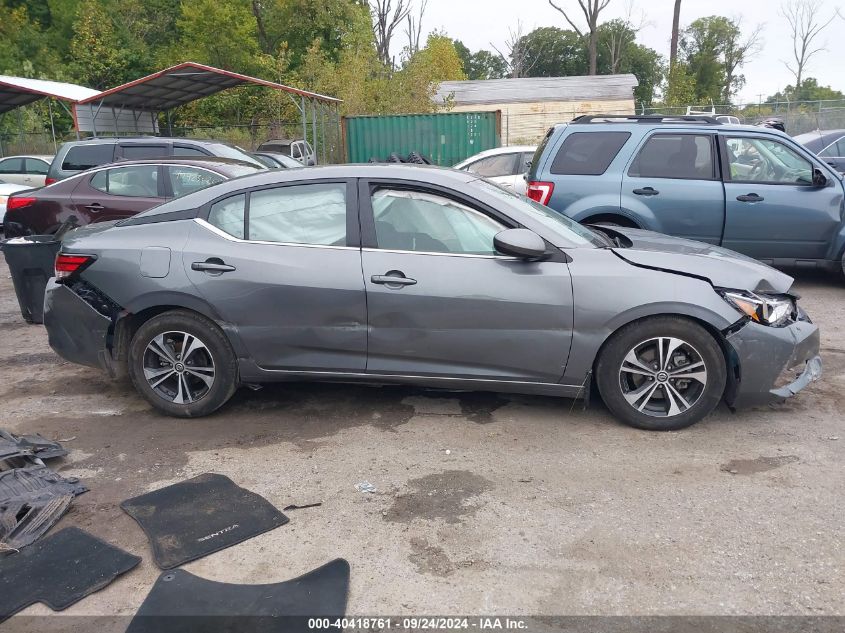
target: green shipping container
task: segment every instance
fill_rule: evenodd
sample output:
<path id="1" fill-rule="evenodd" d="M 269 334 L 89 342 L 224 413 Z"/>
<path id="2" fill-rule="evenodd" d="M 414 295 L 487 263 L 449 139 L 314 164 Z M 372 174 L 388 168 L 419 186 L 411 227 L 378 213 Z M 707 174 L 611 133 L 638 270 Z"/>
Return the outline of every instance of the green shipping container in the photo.
<path id="1" fill-rule="evenodd" d="M 452 166 L 470 156 L 500 146 L 501 133 L 501 111 L 487 112 L 458 112 L 423 114 L 343 117 L 343 130 L 347 161 L 351 163 L 364 163 L 374 159 L 385 162 L 392 152 L 404 159 L 412 151 L 418 152 L 439 166 Z"/>

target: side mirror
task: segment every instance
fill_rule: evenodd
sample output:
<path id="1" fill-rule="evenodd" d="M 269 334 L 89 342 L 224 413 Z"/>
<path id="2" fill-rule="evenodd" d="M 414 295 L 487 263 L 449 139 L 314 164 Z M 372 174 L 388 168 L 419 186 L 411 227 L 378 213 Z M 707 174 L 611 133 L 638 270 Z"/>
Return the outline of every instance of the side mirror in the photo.
<path id="1" fill-rule="evenodd" d="M 494 236 L 494 246 L 495 250 L 502 254 L 525 259 L 539 259 L 546 255 L 546 243 L 539 235 L 527 229 L 505 229 Z"/>
<path id="2" fill-rule="evenodd" d="M 816 187 L 823 187 L 827 185 L 827 178 L 820 169 L 814 167 L 812 174 L 812 185 Z"/>

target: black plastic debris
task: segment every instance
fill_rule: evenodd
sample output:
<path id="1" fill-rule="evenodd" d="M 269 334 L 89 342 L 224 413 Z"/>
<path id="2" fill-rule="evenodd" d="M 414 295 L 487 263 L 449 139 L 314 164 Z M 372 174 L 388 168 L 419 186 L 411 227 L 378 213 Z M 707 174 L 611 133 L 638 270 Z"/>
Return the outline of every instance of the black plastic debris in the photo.
<path id="1" fill-rule="evenodd" d="M 283 508 L 283 511 L 288 511 L 306 509 L 310 508 L 319 507 L 322 505 L 322 502 L 315 502 L 307 504 L 300 505 L 292 504 L 287 506 Z"/>
<path id="2" fill-rule="evenodd" d="M 334 619 L 343 616 L 346 610 L 350 573 L 350 568 L 347 560 L 338 559 L 295 579 L 275 584 L 243 585 L 214 582 L 193 575 L 183 570 L 173 570 L 162 574 L 144 601 L 127 629 L 127 633 L 193 633 L 197 631 L 236 631 L 240 633 L 289 633 L 314 630 L 307 625 L 314 617 Z"/>
<path id="3" fill-rule="evenodd" d="M 111 545 L 78 528 L 65 528 L 19 552 L 0 559 L 0 622 L 35 602 L 42 602 L 55 611 L 63 610 L 90 594 L 104 588 L 119 576 L 137 566 L 141 559 Z"/>
<path id="4" fill-rule="evenodd" d="M 121 506 L 140 526 L 150 540 L 156 564 L 162 569 L 170 569 L 231 546 L 287 523 L 289 519 L 261 496 L 240 487 L 223 475 L 208 473 L 122 502 Z"/>
<path id="5" fill-rule="evenodd" d="M 15 435 L 0 428 L 0 471 L 32 465 L 42 465 L 41 460 L 50 459 L 67 455 L 67 451 L 57 442 L 49 440 L 38 434 L 28 435 Z"/>
<path id="6" fill-rule="evenodd" d="M 41 464 L 7 471 L 0 471 L 0 544 L 5 546 L 4 551 L 18 550 L 32 543 L 48 531 L 64 514 L 74 497 L 89 490 L 75 478 L 64 478 Z"/>

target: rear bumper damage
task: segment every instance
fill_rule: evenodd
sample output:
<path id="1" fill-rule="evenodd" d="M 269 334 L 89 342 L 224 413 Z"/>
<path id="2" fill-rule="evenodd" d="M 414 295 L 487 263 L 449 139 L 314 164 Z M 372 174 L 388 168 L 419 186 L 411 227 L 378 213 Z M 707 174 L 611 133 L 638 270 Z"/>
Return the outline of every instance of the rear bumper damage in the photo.
<path id="1" fill-rule="evenodd" d="M 811 383 L 819 379 L 822 373 L 822 362 L 819 355 L 820 339 L 818 328 L 802 313 L 798 320 L 788 326 L 779 328 L 765 326 L 750 321 L 726 337 L 730 353 L 734 361 L 734 374 L 726 396 L 727 403 L 734 407 L 760 406 L 780 401 L 795 395 Z"/>
<path id="2" fill-rule="evenodd" d="M 50 279 L 45 290 L 44 321 L 50 346 L 61 357 L 71 362 L 103 369 L 111 374 L 112 370 L 111 354 L 108 349 L 108 340 L 113 322 L 112 318 L 105 316 L 68 287 Z"/>

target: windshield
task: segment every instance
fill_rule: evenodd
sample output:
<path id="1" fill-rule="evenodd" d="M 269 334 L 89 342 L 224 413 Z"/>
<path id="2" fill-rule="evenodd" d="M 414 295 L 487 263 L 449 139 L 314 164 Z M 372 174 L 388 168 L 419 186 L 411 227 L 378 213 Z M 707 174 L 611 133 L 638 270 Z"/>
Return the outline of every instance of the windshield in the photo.
<path id="1" fill-rule="evenodd" d="M 266 168 L 259 160 L 237 147 L 223 143 L 215 143 L 210 146 L 211 150 L 216 156 L 244 161 L 259 166 L 257 167 Z"/>
<path id="2" fill-rule="evenodd" d="M 524 196 L 515 193 L 484 179 L 480 179 L 473 182 L 484 189 L 484 190 L 510 205 L 516 207 L 522 212 L 530 216 L 535 220 L 566 238 L 569 241 L 577 245 L 590 245 L 603 247 L 608 244 L 591 230 L 575 221 L 559 213 Z"/>

